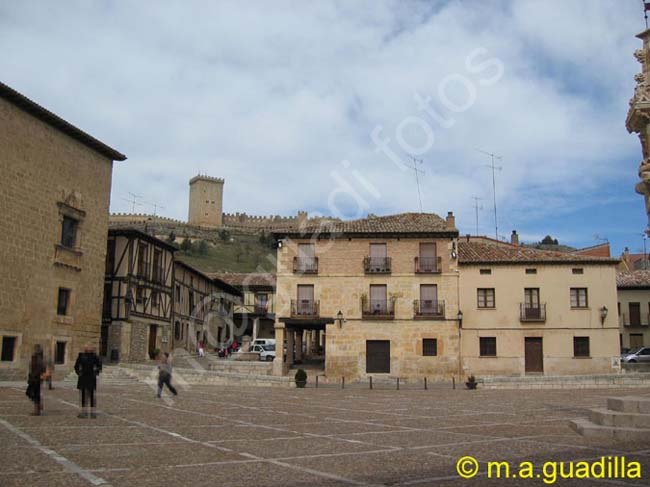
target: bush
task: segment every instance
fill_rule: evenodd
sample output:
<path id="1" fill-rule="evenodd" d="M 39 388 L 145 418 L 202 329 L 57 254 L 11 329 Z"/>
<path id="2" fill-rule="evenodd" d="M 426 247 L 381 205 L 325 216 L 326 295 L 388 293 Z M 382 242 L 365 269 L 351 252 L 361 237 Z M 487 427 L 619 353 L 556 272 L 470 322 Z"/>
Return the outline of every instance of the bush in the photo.
<path id="1" fill-rule="evenodd" d="M 204 256 L 208 254 L 209 248 L 207 242 L 203 240 L 201 240 L 198 244 L 198 252 L 200 255 L 204 255 Z"/>
<path id="2" fill-rule="evenodd" d="M 302 369 L 298 369 L 294 377 L 296 385 L 299 388 L 303 388 L 306 384 L 307 379 L 307 375 L 305 371 Z"/>
<path id="3" fill-rule="evenodd" d="M 189 252 L 191 252 L 192 248 L 192 243 L 189 237 L 184 237 L 184 239 L 180 246 L 182 251 Z"/>
<path id="4" fill-rule="evenodd" d="M 475 376 L 471 375 L 470 376 L 469 375 L 465 384 L 467 388 L 468 389 L 472 390 L 477 388 L 477 382 Z"/>
<path id="5" fill-rule="evenodd" d="M 228 230 L 224 229 L 222 229 L 221 231 L 220 229 L 219 235 L 220 239 L 224 241 L 229 241 L 230 239 L 230 233 Z"/>

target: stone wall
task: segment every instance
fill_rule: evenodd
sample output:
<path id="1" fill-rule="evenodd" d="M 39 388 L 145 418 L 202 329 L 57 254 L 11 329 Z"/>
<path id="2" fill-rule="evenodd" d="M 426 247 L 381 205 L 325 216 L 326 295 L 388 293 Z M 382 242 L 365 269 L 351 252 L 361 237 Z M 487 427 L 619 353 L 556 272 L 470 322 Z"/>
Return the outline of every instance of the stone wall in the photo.
<path id="1" fill-rule="evenodd" d="M 99 345 L 109 203 L 112 173 L 112 161 L 4 100 L 0 100 L 0 213 L 1 230 L 0 236 L 0 335 L 18 337 L 18 346 L 14 362 L 0 362 L 0 367 L 26 370 L 34 343 L 42 345 L 47 356 L 51 356 L 57 341 L 66 342 L 65 365 L 56 365 L 58 369 L 69 369 L 86 342 Z M 63 216 L 79 217 L 78 237 L 73 249 L 60 247 Z M 70 307 L 67 316 L 57 316 L 58 288 L 71 289 Z"/>

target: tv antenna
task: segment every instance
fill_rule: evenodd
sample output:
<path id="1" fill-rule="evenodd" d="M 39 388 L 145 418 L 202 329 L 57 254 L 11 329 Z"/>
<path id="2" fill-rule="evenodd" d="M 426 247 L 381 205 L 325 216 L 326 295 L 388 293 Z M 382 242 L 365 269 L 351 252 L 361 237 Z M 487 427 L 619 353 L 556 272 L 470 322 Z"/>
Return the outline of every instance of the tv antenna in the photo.
<path id="1" fill-rule="evenodd" d="M 137 206 L 141 206 L 144 204 L 138 200 L 142 199 L 142 196 L 136 194 L 131 192 L 128 192 L 131 198 L 127 198 L 123 197 L 122 200 L 126 201 L 132 204 L 132 213 L 135 214 L 135 207 Z"/>
<path id="2" fill-rule="evenodd" d="M 495 159 L 501 161 L 503 157 L 480 149 L 476 149 L 477 151 L 486 155 L 491 158 L 491 163 L 483 166 L 490 168 L 492 172 L 493 199 L 494 218 L 495 226 L 495 239 L 499 241 L 498 232 L 497 206 L 496 199 L 496 181 L 495 172 L 504 169 L 500 166 L 495 166 Z"/>
<path id="3" fill-rule="evenodd" d="M 153 216 L 156 216 L 157 214 L 157 210 L 160 209 L 165 209 L 165 207 L 157 203 L 153 202 L 146 202 L 146 203 L 154 208 Z"/>
<path id="4" fill-rule="evenodd" d="M 483 200 L 482 199 L 482 198 L 474 196 L 472 198 L 474 201 L 473 208 L 475 209 L 476 227 L 476 236 L 480 235 L 479 234 L 479 210 L 483 210 L 483 205 L 479 204 L 479 201 Z"/>
<path id="5" fill-rule="evenodd" d="M 644 14 L 646 30 L 648 27 L 648 12 L 650 9 L 650 2 L 649 2 L 645 0 L 641 0 L 644 7 Z"/>
<path id="6" fill-rule="evenodd" d="M 418 194 L 420 213 L 423 213 L 423 209 L 421 196 L 419 178 L 419 174 L 425 174 L 424 170 L 421 169 L 417 166 L 423 164 L 423 159 L 418 159 L 414 156 L 410 156 L 413 161 L 412 167 L 405 163 L 406 166 L 414 171 L 415 175 L 416 182 Z"/>
<path id="7" fill-rule="evenodd" d="M 592 239 L 603 242 L 608 243 L 609 241 L 607 237 L 602 237 L 598 234 L 594 234 Z"/>

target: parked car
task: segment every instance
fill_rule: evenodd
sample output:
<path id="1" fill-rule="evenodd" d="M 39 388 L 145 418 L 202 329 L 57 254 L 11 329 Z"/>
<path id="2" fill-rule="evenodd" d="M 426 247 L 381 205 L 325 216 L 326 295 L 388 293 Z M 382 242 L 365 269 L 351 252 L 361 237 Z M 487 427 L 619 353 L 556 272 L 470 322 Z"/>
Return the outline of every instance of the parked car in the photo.
<path id="1" fill-rule="evenodd" d="M 276 340 L 275 339 L 265 338 L 259 338 L 254 340 L 251 344 L 251 346 L 259 345 L 262 346 L 270 345 L 274 345 L 276 344 Z"/>
<path id="2" fill-rule="evenodd" d="M 275 344 L 270 344 L 268 345 L 254 345 L 251 349 L 252 352 L 258 352 L 260 355 L 260 360 L 266 361 L 270 361 L 274 360 L 276 355 L 275 350 Z"/>
<path id="3" fill-rule="evenodd" d="M 632 351 L 628 354 L 622 357 L 622 361 L 627 363 L 646 362 L 650 362 L 650 347 L 642 347 L 634 351 Z"/>

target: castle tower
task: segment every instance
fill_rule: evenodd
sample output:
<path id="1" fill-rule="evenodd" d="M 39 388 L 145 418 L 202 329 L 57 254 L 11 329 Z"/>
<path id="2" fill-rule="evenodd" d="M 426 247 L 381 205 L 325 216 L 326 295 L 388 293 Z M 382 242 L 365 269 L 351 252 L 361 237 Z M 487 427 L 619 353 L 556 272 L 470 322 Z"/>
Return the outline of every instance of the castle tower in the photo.
<path id="1" fill-rule="evenodd" d="M 190 190 L 188 223 L 191 225 L 217 228 L 222 226 L 223 206 L 223 192 L 224 180 L 203 175 L 197 175 L 189 181 Z"/>
<path id="2" fill-rule="evenodd" d="M 642 150 L 642 160 L 640 164 L 638 173 L 640 180 L 635 187 L 636 192 L 644 196 L 646 211 L 648 216 L 649 226 L 646 232 L 650 233 L 650 29 L 649 29 L 636 36 L 643 41 L 643 48 L 635 51 L 634 56 L 641 65 L 641 72 L 634 77 L 637 83 L 634 94 L 631 100 L 626 123 L 627 130 L 631 133 L 638 133 Z"/>

